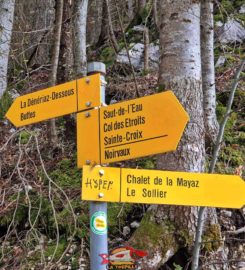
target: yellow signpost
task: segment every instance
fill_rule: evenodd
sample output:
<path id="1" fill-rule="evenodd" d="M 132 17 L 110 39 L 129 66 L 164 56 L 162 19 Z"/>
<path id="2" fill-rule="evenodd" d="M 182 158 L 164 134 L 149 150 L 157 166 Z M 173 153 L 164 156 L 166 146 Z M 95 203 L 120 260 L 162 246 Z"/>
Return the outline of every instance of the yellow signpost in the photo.
<path id="1" fill-rule="evenodd" d="M 174 205 L 201 206 L 230 208 L 242 208 L 245 204 L 245 182 L 238 175 L 224 175 L 199 173 L 177 172 L 150 170 L 127 169 L 123 168 L 97 167 L 84 166 L 83 170 L 82 193 L 82 199 L 87 200 L 113 202 L 143 203 L 150 204 L 167 204 Z"/>
<path id="2" fill-rule="evenodd" d="M 189 118 L 186 112 L 175 96 L 172 91 L 169 91 L 161 93 L 120 103 L 77 114 L 77 138 L 78 160 L 78 167 L 82 167 L 85 164 L 101 164 L 130 159 L 160 153 L 171 151 L 175 150 L 181 137 Z"/>
<path id="3" fill-rule="evenodd" d="M 234 208 L 242 208 L 245 204 L 245 183 L 239 176 L 197 173 L 161 171 L 103 167 L 95 166 L 97 164 L 103 164 L 172 151 L 176 149 L 189 118 L 186 112 L 173 93 L 169 91 L 124 102 L 108 106 L 101 107 L 101 101 L 104 101 L 104 79 L 105 67 L 96 62 L 91 65 L 93 72 L 100 70 L 101 74 L 97 74 L 84 78 L 76 80 L 18 97 L 7 112 L 6 116 L 15 126 L 19 127 L 64 115 L 77 112 L 77 131 L 78 167 L 83 167 L 82 194 L 80 199 L 101 202 L 121 202 L 155 204 L 161 204 Z M 90 203 L 91 249 L 91 269 L 104 269 L 99 260 L 98 254 L 107 254 L 107 208 L 105 203 Z M 88 164 L 93 166 L 82 166 Z"/>
<path id="4" fill-rule="evenodd" d="M 6 117 L 17 127 L 31 124 L 45 120 L 68 114 L 87 109 L 100 105 L 100 92 L 101 83 L 99 73 L 91 76 L 69 82 L 32 93 L 18 97 L 7 112 Z"/>

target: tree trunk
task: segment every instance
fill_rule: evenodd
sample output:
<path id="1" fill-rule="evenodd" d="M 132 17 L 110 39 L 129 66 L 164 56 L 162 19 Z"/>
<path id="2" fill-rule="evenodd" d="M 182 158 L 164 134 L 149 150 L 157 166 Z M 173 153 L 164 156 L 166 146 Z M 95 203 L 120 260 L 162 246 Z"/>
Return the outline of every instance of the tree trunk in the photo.
<path id="1" fill-rule="evenodd" d="M 110 5 L 109 0 L 104 0 L 106 1 L 107 13 L 108 23 L 110 38 L 114 49 L 117 54 L 119 51 L 119 46 L 118 46 L 116 38 L 114 33 L 112 21 L 111 16 Z"/>
<path id="2" fill-rule="evenodd" d="M 8 63 L 10 46 L 12 31 L 14 14 L 15 0 L 1 0 L 0 3 L 0 64 L 1 62 L 0 69 L 0 98 L 1 98 L 5 91 L 7 86 L 7 75 Z"/>
<path id="3" fill-rule="evenodd" d="M 143 13 L 146 5 L 146 0 L 138 0 L 138 13 L 142 16 Z"/>
<path id="4" fill-rule="evenodd" d="M 134 15 L 133 3 L 133 0 L 127 0 L 127 14 L 130 21 L 132 19 Z"/>
<path id="5" fill-rule="evenodd" d="M 158 7 L 159 3 L 158 5 L 158 0 L 153 0 L 153 16 L 155 24 L 157 28 L 158 31 L 160 27 L 159 22 L 159 16 Z"/>
<path id="6" fill-rule="evenodd" d="M 205 131 L 206 137 L 208 141 L 214 143 L 217 136 L 218 130 L 218 124 L 216 116 L 216 103 L 215 80 L 214 57 L 213 37 L 214 35 L 213 10 L 213 0 L 202 0 L 201 3 L 201 48 L 202 70 L 202 83 L 204 99 L 204 115 Z"/>
<path id="7" fill-rule="evenodd" d="M 86 76 L 87 72 L 87 67 L 86 46 L 86 34 L 87 16 L 88 4 L 88 0 L 76 0 L 75 5 L 75 10 L 77 14 L 75 21 L 75 51 L 76 55 L 75 60 L 75 65 L 76 73 L 77 77 L 82 76 L 80 77 Z"/>
<path id="8" fill-rule="evenodd" d="M 58 77 L 59 83 L 63 83 L 75 79 L 74 68 L 74 59 L 73 32 L 74 34 L 73 27 L 73 20 L 72 20 L 74 9 L 74 1 L 72 0 L 70 1 L 65 1 L 63 11 L 63 21 L 61 37 L 60 55 L 59 60 L 59 68 Z M 75 136 L 76 132 L 75 123 L 75 119 L 73 115 L 64 115 L 65 123 L 65 136 L 71 138 Z"/>
<path id="9" fill-rule="evenodd" d="M 72 18 L 73 14 L 74 6 L 73 0 L 69 1 L 65 1 L 64 3 L 63 12 L 63 20 L 61 36 L 60 52 L 59 63 L 59 68 L 58 81 L 61 83 L 66 82 L 71 80 L 75 78 L 73 70 L 74 63 L 73 46 L 73 27 Z"/>
<path id="10" fill-rule="evenodd" d="M 103 16 L 102 11 L 103 13 L 103 0 L 93 0 L 89 1 L 89 2 L 87 18 L 87 29 L 90 30 L 86 32 L 87 43 L 88 45 L 94 47 L 98 41 L 102 28 L 102 24 Z"/>
<path id="11" fill-rule="evenodd" d="M 107 9 L 107 5 L 106 0 L 103 0 L 102 11 L 102 22 L 100 35 L 98 41 L 96 45 L 96 47 L 99 47 L 103 45 L 108 38 L 108 26 Z"/>
<path id="12" fill-rule="evenodd" d="M 161 59 L 159 71 L 159 80 L 160 88 L 165 90 L 172 89 L 190 116 L 190 120 L 187 126 L 177 149 L 177 151 L 158 156 L 157 161 L 157 168 L 163 170 L 197 172 L 202 172 L 204 169 L 205 158 L 204 131 L 203 100 L 201 74 L 200 35 L 200 1 L 182 0 L 184 1 L 161 1 L 161 27 L 160 31 Z M 197 219 L 197 207 L 171 206 L 158 205 L 150 207 L 151 211 L 149 211 L 143 219 L 139 228 L 133 236 L 130 242 L 140 248 L 146 248 L 150 254 L 143 263 L 142 269 L 157 269 L 166 262 L 175 254 L 177 256 L 180 250 L 185 247 L 187 253 L 189 251 L 194 239 Z M 212 209 L 206 214 L 210 217 L 209 222 L 215 230 L 219 231 L 219 227 L 216 228 L 217 219 L 215 213 Z M 186 261 L 180 266 L 185 267 Z"/>
<path id="13" fill-rule="evenodd" d="M 52 69 L 49 77 L 50 85 L 51 86 L 52 86 L 56 85 L 57 75 L 58 66 L 60 49 L 61 29 L 62 24 L 63 10 L 63 0 L 56 0 L 56 9 L 55 20 L 54 37 L 54 41 L 53 48 L 51 54 L 52 55 L 51 64 Z M 58 142 L 57 132 L 55 123 L 55 119 L 51 119 L 49 122 L 49 132 L 50 138 L 49 136 L 50 144 L 57 146 Z"/>

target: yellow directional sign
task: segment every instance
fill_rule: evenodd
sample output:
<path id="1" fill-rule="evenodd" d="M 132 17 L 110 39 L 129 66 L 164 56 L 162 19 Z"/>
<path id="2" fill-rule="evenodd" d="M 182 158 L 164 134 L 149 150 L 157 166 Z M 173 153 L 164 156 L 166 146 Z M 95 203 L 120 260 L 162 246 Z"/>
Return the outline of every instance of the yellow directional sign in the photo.
<path id="1" fill-rule="evenodd" d="M 99 73 L 91 76 L 69 82 L 32 93 L 18 97 L 7 112 L 6 117 L 17 127 L 23 126 L 64 115 L 98 106 L 100 105 L 100 89 L 101 83 Z"/>
<path id="2" fill-rule="evenodd" d="M 189 118 L 186 112 L 175 96 L 172 91 L 169 91 L 157 94 L 132 100 L 96 109 L 89 112 L 85 112 L 77 114 L 77 136 L 78 158 L 78 167 L 82 167 L 85 164 L 101 164 L 130 159 L 160 153 L 171 151 L 175 150 Z"/>
<path id="3" fill-rule="evenodd" d="M 245 204 L 245 182 L 239 176 L 233 175 L 226 175 L 198 173 L 176 172 L 152 170 L 143 170 L 119 168 L 101 167 L 94 167 L 84 166 L 83 172 L 82 189 L 82 200 L 87 200 L 111 202 L 124 202 L 135 203 L 158 204 L 197 206 L 202 206 L 228 208 L 242 208 Z"/>

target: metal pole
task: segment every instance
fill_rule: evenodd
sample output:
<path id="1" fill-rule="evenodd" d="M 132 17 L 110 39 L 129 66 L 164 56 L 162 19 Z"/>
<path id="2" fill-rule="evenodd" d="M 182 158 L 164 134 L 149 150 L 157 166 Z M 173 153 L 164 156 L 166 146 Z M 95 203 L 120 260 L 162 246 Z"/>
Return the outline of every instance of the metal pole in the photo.
<path id="1" fill-rule="evenodd" d="M 107 203 L 103 202 L 91 202 L 89 207 L 90 223 L 90 270 L 106 270 L 107 268 L 108 251 L 107 220 Z M 101 75 L 102 86 L 101 89 L 101 103 L 105 103 L 105 80 L 106 68 L 104 63 L 98 62 L 92 62 L 88 64 L 87 70 L 87 74 L 90 75 L 96 73 L 100 73 Z M 100 224 L 96 224 L 96 222 L 103 222 Z"/>

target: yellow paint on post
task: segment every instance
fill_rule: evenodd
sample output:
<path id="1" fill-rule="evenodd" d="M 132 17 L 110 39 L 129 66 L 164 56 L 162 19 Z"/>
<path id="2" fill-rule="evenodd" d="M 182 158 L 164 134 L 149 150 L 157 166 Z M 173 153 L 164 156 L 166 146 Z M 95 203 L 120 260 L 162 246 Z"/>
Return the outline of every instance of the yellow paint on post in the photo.
<path id="1" fill-rule="evenodd" d="M 99 154 L 96 159 L 96 164 L 103 164 L 156 154 L 175 150 L 182 135 L 189 118 L 186 112 L 175 96 L 171 91 L 165 92 L 132 100 L 104 107 L 99 109 L 99 132 L 96 131 L 98 136 L 100 149 Z M 82 150 L 78 147 L 78 163 L 80 167 L 83 163 Z M 91 129 L 83 126 L 83 132 L 87 133 L 91 133 Z M 88 142 L 82 142 L 78 145 L 84 145 Z M 78 141 L 83 139 L 78 136 Z"/>
<path id="2" fill-rule="evenodd" d="M 91 110 L 83 112 L 77 113 L 77 156 L 77 165 L 80 169 L 85 164 L 95 165 L 100 164 L 99 157 L 99 153 L 100 149 L 99 144 L 99 109 L 95 110 Z"/>
<path id="3" fill-rule="evenodd" d="M 100 97 L 99 91 L 101 82 L 100 81 L 100 76 L 96 74 L 88 77 L 62 84 L 32 93 L 17 97 L 5 116 L 17 127 L 19 127 L 35 123 L 45 120 L 76 112 L 80 110 L 83 110 L 100 105 Z"/>
<path id="4" fill-rule="evenodd" d="M 101 105 L 101 83 L 100 74 L 98 73 L 93 75 L 83 78 L 77 80 L 78 101 L 78 110 L 76 111 L 81 111 L 92 108 L 97 107 Z"/>
<path id="5" fill-rule="evenodd" d="M 110 172 L 108 175 L 106 168 L 98 166 L 94 167 L 84 166 L 83 171 L 82 192 L 81 199 L 84 200 L 103 201 L 112 202 L 116 202 L 120 201 L 120 181 L 118 181 L 118 174 L 120 175 L 120 168 L 110 168 Z"/>
<path id="6" fill-rule="evenodd" d="M 149 170 L 125 169 L 123 168 L 118 171 L 113 171 L 113 179 L 122 185 L 119 188 L 120 194 L 118 202 L 138 203 L 157 204 L 182 205 L 191 206 L 202 206 L 228 208 L 242 208 L 245 204 L 245 183 L 239 176 L 233 175 L 206 174 L 202 173 L 172 172 L 167 171 Z M 110 170 L 114 168 L 107 167 L 103 169 L 108 178 L 110 178 Z M 101 198 L 101 201 L 111 201 L 109 197 L 114 195 L 110 191 L 106 198 Z M 88 170 L 84 170 L 84 177 L 89 178 Z M 94 200 L 93 195 L 88 195 L 86 200 Z M 82 191 L 86 193 L 86 187 L 82 186 L 85 190 Z"/>

